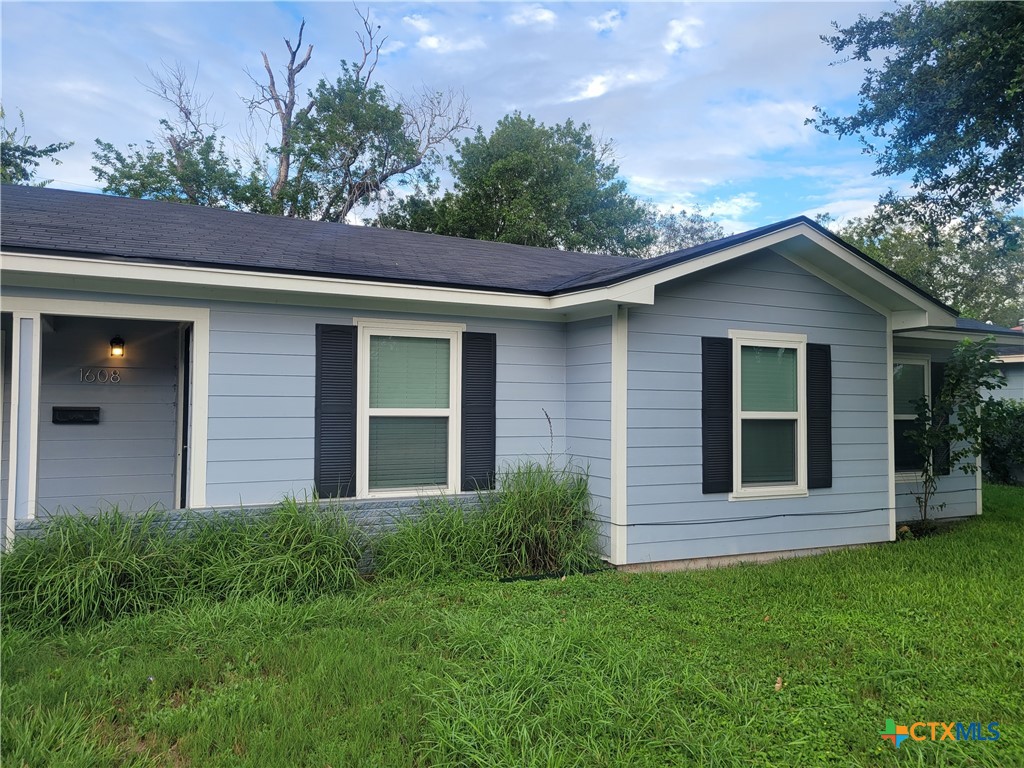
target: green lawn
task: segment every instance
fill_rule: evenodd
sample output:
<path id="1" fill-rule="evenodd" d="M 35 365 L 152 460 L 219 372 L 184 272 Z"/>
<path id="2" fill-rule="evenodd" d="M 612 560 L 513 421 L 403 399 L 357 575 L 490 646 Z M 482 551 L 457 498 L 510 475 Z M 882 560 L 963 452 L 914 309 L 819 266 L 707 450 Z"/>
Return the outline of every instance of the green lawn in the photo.
<path id="1" fill-rule="evenodd" d="M 489 765 L 516 766 L 897 766 L 1024 766 L 1024 489 L 986 487 L 986 515 L 932 538 L 765 565 L 662 575 L 602 574 L 548 581 L 372 584 L 351 595 L 283 606 L 263 601 L 192 605 L 60 635 L 6 630 L 2 650 L 2 744 L 4 765 L 321 766 Z M 916 721 L 999 721 L 998 742 L 907 741 L 897 750 L 878 736 L 888 718 L 906 726 Z"/>

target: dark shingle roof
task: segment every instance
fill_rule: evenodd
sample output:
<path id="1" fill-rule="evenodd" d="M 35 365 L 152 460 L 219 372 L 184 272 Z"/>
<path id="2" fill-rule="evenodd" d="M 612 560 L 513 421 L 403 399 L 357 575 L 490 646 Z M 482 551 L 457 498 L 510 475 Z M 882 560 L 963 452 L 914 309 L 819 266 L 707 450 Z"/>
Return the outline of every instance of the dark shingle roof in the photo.
<path id="1" fill-rule="evenodd" d="M 320 222 L 52 189 L 4 185 L 0 194 L 0 244 L 6 249 L 65 254 L 132 262 L 176 264 L 373 281 L 464 288 L 549 296 L 609 285 L 695 259 L 800 224 L 806 224 L 932 302 L 945 307 L 941 302 L 806 217 L 797 217 L 654 258 L 645 260 L 563 251 L 403 231 Z"/>
<path id="2" fill-rule="evenodd" d="M 5 185 L 0 192 L 0 243 L 4 249 L 62 253 L 131 262 L 157 263 L 317 275 L 338 278 L 433 285 L 538 294 L 552 294 L 559 286 L 592 272 L 636 265 L 638 260 L 604 255 L 583 254 L 418 233 L 312 221 L 52 189 Z"/>
<path id="3" fill-rule="evenodd" d="M 1024 334 L 1009 328 L 969 318 L 959 317 L 956 322 L 956 328 L 963 330 L 990 333 L 994 335 L 1008 335 L 1012 337 L 1019 337 L 1024 343 Z"/>

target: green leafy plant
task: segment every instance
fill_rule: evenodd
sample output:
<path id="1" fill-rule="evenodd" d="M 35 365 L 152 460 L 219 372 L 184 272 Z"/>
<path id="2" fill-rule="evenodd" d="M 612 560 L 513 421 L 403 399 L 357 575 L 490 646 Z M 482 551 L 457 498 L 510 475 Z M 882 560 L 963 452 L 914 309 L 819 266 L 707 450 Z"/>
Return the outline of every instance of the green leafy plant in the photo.
<path id="1" fill-rule="evenodd" d="M 957 467 L 966 474 L 975 474 L 978 465 L 970 460 L 980 455 L 981 449 L 983 391 L 1005 387 L 1005 378 L 993 361 L 996 355 L 991 336 L 980 342 L 964 339 L 954 349 L 946 365 L 943 386 L 931 399 L 921 398 L 915 402 L 917 416 L 914 427 L 906 433 L 923 460 L 920 492 L 915 496 L 922 521 L 927 520 L 930 510 L 941 511 L 945 503 L 934 504 L 941 466 Z"/>
<path id="2" fill-rule="evenodd" d="M 984 459 L 987 478 L 995 483 L 1016 484 L 1023 482 L 1020 472 L 1024 472 L 1024 401 L 1008 399 L 986 401 L 982 409 L 982 455 Z"/>

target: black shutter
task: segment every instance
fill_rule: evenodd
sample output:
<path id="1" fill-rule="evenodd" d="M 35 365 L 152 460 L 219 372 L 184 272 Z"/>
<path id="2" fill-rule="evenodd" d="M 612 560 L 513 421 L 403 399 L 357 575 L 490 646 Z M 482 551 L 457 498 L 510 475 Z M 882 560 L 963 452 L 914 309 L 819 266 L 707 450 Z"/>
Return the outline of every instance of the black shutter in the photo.
<path id="1" fill-rule="evenodd" d="M 733 491 L 733 428 L 732 405 L 732 339 L 704 337 L 701 341 L 702 355 L 702 492 L 706 494 L 713 493 L 727 493 Z"/>
<path id="2" fill-rule="evenodd" d="M 935 475 L 947 475 L 951 474 L 950 459 L 950 445 L 947 443 L 934 450 L 933 461 Z M 931 363 L 931 395 L 933 407 L 941 393 L 944 383 L 945 363 Z M 936 426 L 943 426 L 948 424 L 949 418 L 947 414 L 935 420 Z"/>
<path id="3" fill-rule="evenodd" d="M 463 332 L 462 337 L 462 377 L 461 426 L 462 446 L 461 469 L 461 487 L 463 491 L 494 489 L 495 481 L 496 449 L 495 445 L 496 425 L 496 335 L 487 333 Z"/>
<path id="4" fill-rule="evenodd" d="M 806 350 L 807 422 L 807 478 L 808 488 L 832 488 L 832 382 L 830 345 L 808 344 Z"/>
<path id="5" fill-rule="evenodd" d="M 316 493 L 322 498 L 355 496 L 356 490 L 356 428 L 357 328 L 352 326 L 317 325 L 316 332 L 315 435 L 314 478 Z"/>

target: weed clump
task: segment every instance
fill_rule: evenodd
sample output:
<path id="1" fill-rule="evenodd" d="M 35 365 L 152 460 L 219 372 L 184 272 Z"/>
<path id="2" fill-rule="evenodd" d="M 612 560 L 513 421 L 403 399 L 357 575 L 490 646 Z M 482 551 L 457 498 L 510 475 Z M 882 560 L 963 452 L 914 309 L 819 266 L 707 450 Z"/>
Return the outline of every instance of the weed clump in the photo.
<path id="1" fill-rule="evenodd" d="M 476 503 L 464 507 L 459 501 L 445 498 L 425 501 L 416 515 L 401 518 L 373 543 L 374 570 L 379 577 L 418 580 L 442 576 L 503 577 L 588 571 L 600 565 L 597 528 L 585 473 L 575 467 L 557 468 L 552 463 L 522 462 L 499 473 L 495 490 L 482 492 Z"/>
<path id="2" fill-rule="evenodd" d="M 152 510 L 136 516 L 113 509 L 94 516 L 72 515 L 53 519 L 39 535 L 19 536 L 11 550 L 0 558 L 0 598 L 4 622 L 20 626 L 83 625 L 156 609 L 199 597 L 217 599 L 262 597 L 280 600 L 305 599 L 322 594 L 344 591 L 356 585 L 362 544 L 356 531 L 342 513 L 321 510 L 317 503 L 288 499 L 264 514 L 203 516 L 192 512 L 172 517 Z"/>

